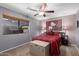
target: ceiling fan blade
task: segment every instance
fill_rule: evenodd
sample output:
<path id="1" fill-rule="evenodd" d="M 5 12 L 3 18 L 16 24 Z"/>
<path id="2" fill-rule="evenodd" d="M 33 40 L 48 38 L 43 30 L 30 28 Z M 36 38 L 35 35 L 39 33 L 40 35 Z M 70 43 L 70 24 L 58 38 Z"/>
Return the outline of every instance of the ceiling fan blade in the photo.
<path id="1" fill-rule="evenodd" d="M 44 17 L 46 17 L 46 14 L 41 15 Z M 40 14 L 38 14 L 33 15 L 36 16 Z"/>
<path id="2" fill-rule="evenodd" d="M 39 11 L 32 8 L 28 8 L 30 7 L 26 8 L 32 11 Z"/>
<path id="3" fill-rule="evenodd" d="M 54 11 L 44 11 L 47 13 L 54 13 Z"/>
<path id="4" fill-rule="evenodd" d="M 39 15 L 37 14 L 33 15 L 35 16 Z"/>
<path id="5" fill-rule="evenodd" d="M 40 7 L 40 11 L 44 11 L 46 9 L 47 5 L 47 3 L 42 3 L 42 5 Z"/>

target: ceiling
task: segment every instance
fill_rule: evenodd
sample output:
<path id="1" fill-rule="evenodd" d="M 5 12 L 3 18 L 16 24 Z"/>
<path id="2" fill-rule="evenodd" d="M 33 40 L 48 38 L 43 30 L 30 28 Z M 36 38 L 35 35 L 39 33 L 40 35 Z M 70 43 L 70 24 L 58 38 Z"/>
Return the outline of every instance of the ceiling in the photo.
<path id="1" fill-rule="evenodd" d="M 36 8 L 34 9 L 39 9 L 39 5 L 40 7 L 41 3 L 0 3 L 0 6 L 2 6 L 12 10 L 16 11 L 25 15 L 28 15 L 33 17 L 39 20 L 44 19 L 57 17 L 69 15 L 74 14 L 79 10 L 79 3 L 47 3 L 47 7 L 48 5 L 47 10 L 54 10 L 56 12 L 52 14 L 47 14 L 46 13 L 47 17 L 37 16 L 33 16 L 36 12 L 28 10 L 27 7 Z"/>

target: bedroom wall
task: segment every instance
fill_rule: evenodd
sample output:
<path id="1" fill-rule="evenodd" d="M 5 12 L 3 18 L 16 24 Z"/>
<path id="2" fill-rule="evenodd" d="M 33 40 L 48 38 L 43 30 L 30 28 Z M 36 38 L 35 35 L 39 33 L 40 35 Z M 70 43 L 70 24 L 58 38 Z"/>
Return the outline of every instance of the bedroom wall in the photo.
<path id="1" fill-rule="evenodd" d="M 25 33 L 21 34 L 17 34 L 5 35 L 0 35 L 0 51 L 2 51 L 16 46 L 20 45 L 24 43 L 26 43 L 30 41 L 29 39 L 29 35 L 28 31 Z"/>
<path id="2" fill-rule="evenodd" d="M 24 15 L 15 11 L 5 8 L 1 6 L 0 7 L 0 17 L 4 17 L 1 15 L 4 13 L 13 15 L 18 17 L 25 18 L 26 20 L 27 15 Z"/>
<path id="3" fill-rule="evenodd" d="M 4 29 L 3 28 L 5 27 L 0 24 L 0 46 L 0 51 L 10 48 L 11 48 L 24 43 L 27 42 L 31 41 L 30 38 L 30 34 L 28 30 L 27 32 L 22 34 L 18 34 L 6 35 L 2 35 L 1 33 L 2 33 Z M 0 21 L 1 21 L 2 15 L 3 13 L 7 13 L 13 15 L 24 18 L 28 18 L 27 17 L 21 14 L 11 10 L 4 8 L 0 6 Z M 2 22 L 0 23 L 4 24 L 6 22 Z M 8 25 L 10 25 L 9 23 Z"/>
<path id="4" fill-rule="evenodd" d="M 66 33 L 69 37 L 69 42 L 72 44 L 76 44 L 76 39 L 75 34 L 76 26 L 75 21 L 76 23 L 76 15 L 67 15 L 69 16 L 65 16 L 54 18 L 53 19 L 53 20 L 60 19 L 62 19 L 62 26 L 66 26 L 67 28 Z"/>
<path id="5" fill-rule="evenodd" d="M 3 20 L 3 15 L 4 13 L 12 15 L 26 19 L 27 19 L 27 16 L 24 15 L 20 13 L 15 12 L 17 11 L 10 10 L 1 6 L 0 7 L 0 26 L 18 26 L 16 25 L 15 25 L 9 22 L 4 19 Z M 0 27 L 1 33 L 3 32 L 1 32 L 2 31 L 1 28 Z"/>
<path id="6" fill-rule="evenodd" d="M 78 47 L 79 49 L 79 28 L 77 28 L 77 21 L 79 21 L 79 10 L 76 15 L 76 35 L 75 33 L 76 39 L 76 44 Z"/>
<path id="7" fill-rule="evenodd" d="M 41 32 L 41 21 L 35 19 L 31 21 L 30 24 L 30 28 L 31 38 L 36 35 L 39 35 Z"/>

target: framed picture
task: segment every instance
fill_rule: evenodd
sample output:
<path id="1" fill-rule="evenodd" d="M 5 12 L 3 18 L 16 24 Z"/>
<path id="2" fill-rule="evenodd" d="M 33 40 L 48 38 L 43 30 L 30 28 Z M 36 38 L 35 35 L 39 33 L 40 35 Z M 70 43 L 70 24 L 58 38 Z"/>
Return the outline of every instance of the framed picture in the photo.
<path id="1" fill-rule="evenodd" d="M 52 25 L 56 24 L 55 25 L 54 27 L 53 25 L 53 31 L 61 31 L 62 29 L 62 19 L 57 19 L 59 20 L 55 20 L 47 21 L 46 24 L 46 29 L 49 29 L 49 25 L 50 27 L 52 22 L 55 24 Z"/>

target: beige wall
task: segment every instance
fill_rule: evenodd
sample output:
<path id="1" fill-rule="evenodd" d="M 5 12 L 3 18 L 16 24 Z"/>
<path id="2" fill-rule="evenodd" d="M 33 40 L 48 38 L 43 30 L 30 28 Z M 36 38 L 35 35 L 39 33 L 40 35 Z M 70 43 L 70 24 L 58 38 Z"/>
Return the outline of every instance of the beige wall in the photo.
<path id="1" fill-rule="evenodd" d="M 74 15 L 67 15 L 69 16 L 57 17 L 59 18 L 54 18 L 54 20 L 58 19 L 62 19 L 62 26 L 67 26 L 67 30 L 66 33 L 69 37 L 69 41 L 70 43 L 74 43 L 75 45 L 75 36 L 76 24 L 75 25 L 76 20 L 76 16 Z"/>

